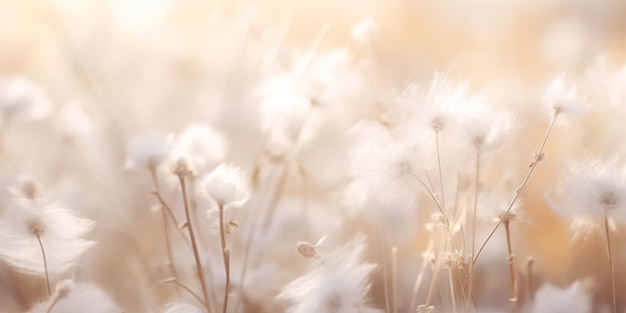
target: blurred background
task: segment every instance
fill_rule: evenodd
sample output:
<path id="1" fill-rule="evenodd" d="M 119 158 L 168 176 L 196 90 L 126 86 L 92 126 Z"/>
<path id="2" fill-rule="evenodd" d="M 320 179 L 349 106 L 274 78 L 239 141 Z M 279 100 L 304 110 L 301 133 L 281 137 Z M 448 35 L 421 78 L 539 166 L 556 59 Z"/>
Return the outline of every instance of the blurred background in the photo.
<path id="1" fill-rule="evenodd" d="M 372 83 L 377 98 L 368 102 L 383 102 L 392 91 L 413 81 L 428 82 L 436 71 L 447 71 L 472 80 L 472 88 L 488 92 L 493 103 L 513 108 L 523 119 L 523 131 L 512 138 L 512 149 L 503 154 L 492 171 L 507 168 L 520 176 L 544 131 L 545 119 L 530 120 L 541 113 L 541 92 L 551 79 L 565 73 L 576 78 L 593 103 L 608 108 L 585 119 L 580 126 L 557 130 L 547 150 L 553 162 L 583 153 L 600 155 L 625 148 L 622 135 L 626 87 L 623 65 L 626 61 L 626 1 L 566 0 L 413 0 L 302 0 L 296 1 L 100 0 L 0 0 L 0 79 L 25 78 L 39 85 L 53 104 L 54 119 L 14 125 L 2 136 L 11 165 L 3 164 L 3 185 L 10 185 L 17 173 L 33 173 L 64 199 L 104 225 L 117 224 L 111 207 L 119 206 L 131 224 L 142 218 L 141 208 L 149 207 L 154 200 L 144 195 L 149 186 L 142 174 L 128 174 L 121 169 L 111 170 L 111 164 L 123 165 L 130 134 L 181 132 L 189 123 L 209 123 L 226 134 L 231 142 L 228 159 L 245 166 L 255 162 L 258 137 L 254 136 L 263 126 L 249 122 L 258 113 L 257 88 L 267 78 L 290 69 L 312 46 L 320 55 L 345 48 L 354 67 Z M 528 223 L 513 229 L 520 261 L 531 255 L 536 259 L 537 279 L 561 286 L 592 276 L 595 301 L 608 302 L 610 295 L 602 235 L 580 244 L 571 244 L 568 223 L 548 209 L 544 195 L 558 179 L 559 167 L 548 165 L 536 175 L 524 201 Z M 100 247 L 88 255 L 82 275 L 104 287 L 129 312 L 143 312 L 142 300 L 126 294 L 140 283 L 119 284 L 134 265 L 119 265 L 120 258 L 136 248 L 116 245 L 127 240 L 126 233 L 113 236 L 105 226 L 96 230 L 94 237 Z M 25 310 L 29 299 L 14 292 L 0 292 L 0 310 Z M 137 225 L 132 233 L 140 244 L 141 255 L 151 255 L 149 231 Z M 60 148 L 69 137 L 83 147 L 81 156 Z M 350 79 L 333 63 L 327 81 Z M 420 252 L 426 243 L 418 237 L 408 245 Z M 72 180 L 64 178 L 50 168 L 75 172 Z M 26 280 L 16 287 L 26 291 L 37 284 Z M 617 231 L 615 246 L 625 243 L 624 231 Z M 4 282 L 18 280 L 2 266 Z M 624 264 L 626 252 L 622 247 L 617 254 L 617 264 Z M 617 277 L 626 278 L 626 268 L 620 265 Z M 623 279 L 617 281 L 622 294 L 626 287 Z M 506 262 L 502 262 L 502 278 L 506 279 Z M 6 284 L 0 288 L 15 289 L 15 285 Z M 417 259 L 407 257 L 407 265 Z"/>

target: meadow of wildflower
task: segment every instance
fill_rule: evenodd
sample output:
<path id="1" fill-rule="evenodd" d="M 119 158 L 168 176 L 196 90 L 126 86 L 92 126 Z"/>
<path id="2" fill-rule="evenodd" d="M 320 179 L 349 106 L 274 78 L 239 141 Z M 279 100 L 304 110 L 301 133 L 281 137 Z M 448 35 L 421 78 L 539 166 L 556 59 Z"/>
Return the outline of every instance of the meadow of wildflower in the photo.
<path id="1" fill-rule="evenodd" d="M 0 0 L 0 312 L 46 313 L 247 313 L 401 313 L 424 312 L 605 313 L 626 312 L 626 34 L 626 5 L 622 1 L 514 0 L 503 1 L 421 0 L 178 0 Z"/>

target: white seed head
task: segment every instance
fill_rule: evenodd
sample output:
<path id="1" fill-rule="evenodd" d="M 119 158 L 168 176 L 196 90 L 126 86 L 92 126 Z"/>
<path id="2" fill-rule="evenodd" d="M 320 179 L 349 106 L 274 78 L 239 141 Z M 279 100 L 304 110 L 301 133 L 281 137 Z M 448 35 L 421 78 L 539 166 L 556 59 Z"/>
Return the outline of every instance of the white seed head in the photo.
<path id="1" fill-rule="evenodd" d="M 216 168 L 208 175 L 203 179 L 202 186 L 204 195 L 209 199 L 215 201 L 218 205 L 232 207 L 234 208 L 243 206 L 247 201 L 251 193 L 248 183 L 245 178 L 239 167 L 236 167 L 231 164 L 225 164 L 223 163 Z"/>

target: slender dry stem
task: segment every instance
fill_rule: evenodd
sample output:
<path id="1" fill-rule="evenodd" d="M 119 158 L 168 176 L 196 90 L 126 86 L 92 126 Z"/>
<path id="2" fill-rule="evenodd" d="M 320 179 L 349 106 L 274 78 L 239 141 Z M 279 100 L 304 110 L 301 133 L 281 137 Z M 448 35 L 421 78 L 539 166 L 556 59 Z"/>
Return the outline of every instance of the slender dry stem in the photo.
<path id="1" fill-rule="evenodd" d="M 165 242 L 165 246 L 169 265 L 172 275 L 176 278 L 178 277 L 176 267 L 174 261 L 172 250 L 172 245 L 170 239 L 169 232 L 168 219 L 166 210 L 161 204 L 161 212 L 163 223 L 163 229 Z M 160 186 L 156 170 L 156 166 L 150 165 L 148 167 L 152 181 L 154 187 L 156 191 L 156 193 L 160 194 Z"/>
<path id="2" fill-rule="evenodd" d="M 203 293 L 204 300 L 204 304 L 208 312 L 211 313 L 212 309 L 211 310 L 212 305 L 209 297 L 201 261 L 194 232 L 193 224 L 191 218 L 190 210 L 188 201 L 186 184 L 184 174 L 178 174 L 179 182 L 181 186 L 181 192 L 182 192 L 185 215 L 186 216 L 187 228 L 192 246 L 193 251 L 199 278 Z"/>
<path id="3" fill-rule="evenodd" d="M 414 283 L 413 291 L 411 296 L 408 313 L 412 313 L 415 312 L 417 300 L 418 293 L 428 264 L 427 260 L 423 259 L 422 265 Z M 433 249 L 434 243 L 432 236 L 429 236 L 429 242 L 425 251 L 429 251 Z"/>
<path id="4" fill-rule="evenodd" d="M 206 304 L 199 295 L 190 288 L 174 277 L 172 278 L 161 281 L 161 283 L 173 283 L 181 287 L 182 288 L 194 297 L 197 301 L 206 306 Z"/>
<path id="5" fill-rule="evenodd" d="M 617 312 L 616 296 L 615 281 L 615 275 L 612 250 L 610 237 L 610 233 L 609 220 L 608 213 L 605 213 L 604 220 L 605 228 L 607 243 L 609 261 L 609 265 L 611 274 L 612 301 L 612 312 L 615 313 Z"/>
<path id="6" fill-rule="evenodd" d="M 398 313 L 398 289 L 397 291 L 398 285 L 398 249 L 396 245 L 391 248 L 391 272 L 392 278 L 391 292 L 393 299 L 393 313 Z"/>
<path id="7" fill-rule="evenodd" d="M 43 245 L 41 241 L 41 239 L 39 235 L 36 236 L 41 250 L 44 265 L 44 269 L 48 296 L 49 297 L 52 295 L 51 290 L 49 276 L 47 263 L 46 256 Z"/>
<path id="8" fill-rule="evenodd" d="M 518 284 L 516 275 L 515 260 L 515 255 L 513 254 L 512 247 L 510 232 L 510 219 L 508 219 L 503 222 L 505 228 L 507 245 L 508 259 L 509 268 L 511 283 L 511 296 L 510 300 L 513 305 L 514 311 L 517 312 L 518 310 Z"/>
<path id="9" fill-rule="evenodd" d="M 441 161 L 440 149 L 439 140 L 439 132 L 436 132 L 435 134 L 436 152 L 436 156 L 437 160 L 438 170 L 440 189 L 441 195 L 440 193 L 441 205 L 442 213 L 447 221 L 448 218 L 447 218 L 445 202 L 444 188 L 443 177 Z"/>
<path id="10" fill-rule="evenodd" d="M 526 274 L 527 290 L 531 304 L 535 303 L 534 302 L 534 285 L 532 273 L 532 268 L 534 263 L 534 259 L 532 257 L 528 257 L 526 261 Z"/>
<path id="11" fill-rule="evenodd" d="M 534 172 L 539 162 L 543 156 L 544 151 L 547 141 L 556 122 L 559 114 L 555 112 L 551 119 L 547 130 L 542 141 L 540 148 L 536 153 L 532 163 L 529 165 L 529 170 L 523 181 L 516 191 L 514 197 L 504 213 L 500 218 L 483 243 L 474 257 L 472 261 L 472 267 L 477 260 L 486 245 L 498 228 L 508 216 L 510 212 L 513 208 L 526 186 L 530 178 Z"/>
<path id="12" fill-rule="evenodd" d="M 475 187 L 474 200 L 472 206 L 472 218 L 471 223 L 472 227 L 471 246 L 471 259 L 474 260 L 475 250 L 476 226 L 477 207 L 478 205 L 478 200 L 480 189 L 480 150 L 477 146 L 476 155 L 475 172 L 474 183 Z M 474 261 L 469 266 L 469 289 L 468 294 L 471 298 L 473 294 L 474 276 Z M 467 309 L 469 312 L 469 308 L 471 301 L 467 301 Z"/>
<path id="13" fill-rule="evenodd" d="M 225 273 L 225 291 L 223 304 L 223 308 L 222 312 L 226 313 L 227 311 L 228 302 L 230 289 L 230 253 L 226 246 L 226 236 L 224 218 L 224 204 L 220 203 L 218 206 L 219 212 L 219 219 L 220 237 Z"/>

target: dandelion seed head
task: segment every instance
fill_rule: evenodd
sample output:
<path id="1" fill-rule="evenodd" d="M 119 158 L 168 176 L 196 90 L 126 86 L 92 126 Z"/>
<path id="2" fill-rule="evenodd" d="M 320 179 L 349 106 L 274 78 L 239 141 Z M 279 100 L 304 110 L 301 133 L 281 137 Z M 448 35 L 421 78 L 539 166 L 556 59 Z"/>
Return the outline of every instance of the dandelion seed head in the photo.
<path id="1" fill-rule="evenodd" d="M 585 97 L 581 96 L 574 85 L 569 85 L 565 80 L 565 76 L 561 76 L 553 81 L 547 88 L 544 93 L 544 101 L 549 109 L 551 115 L 558 116 L 563 116 L 568 119 L 575 119 L 581 117 L 588 111 L 589 107 L 586 101 Z"/>
<path id="2" fill-rule="evenodd" d="M 204 196 L 208 199 L 215 201 L 220 206 L 227 206 L 233 208 L 241 207 L 246 203 L 250 196 L 251 192 L 246 179 L 241 171 L 241 169 L 231 164 L 222 163 L 204 178 L 202 183 Z"/>

